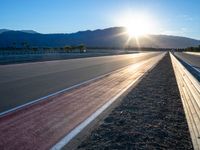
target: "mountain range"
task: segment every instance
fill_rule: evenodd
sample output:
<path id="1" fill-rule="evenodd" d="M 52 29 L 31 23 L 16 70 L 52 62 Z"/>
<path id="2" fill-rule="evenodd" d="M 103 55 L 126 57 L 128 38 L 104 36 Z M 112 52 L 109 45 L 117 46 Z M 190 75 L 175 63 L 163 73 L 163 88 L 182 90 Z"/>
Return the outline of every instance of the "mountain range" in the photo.
<path id="1" fill-rule="evenodd" d="M 113 27 L 111 28 L 101 29 L 90 31 L 92 30 L 80 31 L 75 33 L 65 34 L 42 34 L 32 30 L 21 30 L 17 31 L 5 29 L 0 29 L 0 47 L 8 47 L 13 46 L 13 42 L 17 46 L 24 42 L 28 43 L 31 47 L 59 47 L 67 45 L 76 45 L 83 44 L 89 47 L 98 47 L 117 48 L 132 47 L 136 47 L 140 46 L 141 47 L 164 48 L 183 48 L 200 45 L 200 40 L 185 37 L 166 35 L 150 35 L 141 37 L 137 40 L 134 38 L 129 39 L 128 35 L 123 33 L 125 33 L 125 27 Z"/>
<path id="2" fill-rule="evenodd" d="M 0 29 L 0 34 L 4 32 L 13 31 L 17 31 L 27 33 L 33 33 L 31 34 L 39 33 L 33 30 L 14 30 L 4 29 Z"/>

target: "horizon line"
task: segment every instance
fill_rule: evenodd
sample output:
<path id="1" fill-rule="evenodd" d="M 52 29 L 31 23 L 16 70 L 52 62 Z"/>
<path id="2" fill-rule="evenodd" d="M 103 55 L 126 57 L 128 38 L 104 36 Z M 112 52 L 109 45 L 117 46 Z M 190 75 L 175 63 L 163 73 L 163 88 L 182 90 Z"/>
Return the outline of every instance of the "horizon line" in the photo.
<path id="1" fill-rule="evenodd" d="M 21 32 L 26 31 L 31 31 L 36 32 L 35 34 L 74 34 L 80 32 L 82 32 L 91 31 L 91 32 L 99 30 L 104 30 L 114 28 L 127 28 L 123 26 L 111 26 L 113 27 L 108 27 L 96 29 L 88 29 L 82 30 L 71 32 L 47 32 L 49 33 L 38 32 L 37 30 L 29 29 L 17 29 L 1 28 L 0 30 L 6 30 L 13 31 L 17 31 Z M 157 34 L 145 34 L 148 35 L 159 35 L 172 36 L 181 37 L 188 38 L 200 41 L 200 38 L 192 37 L 185 36 L 183 35 L 184 36 L 179 35 L 169 34 L 164 34 L 161 33 Z M 6 32 L 8 31 L 4 31 Z M 31 34 L 30 32 L 29 34 Z M 33 34 L 35 33 L 31 33 Z"/>

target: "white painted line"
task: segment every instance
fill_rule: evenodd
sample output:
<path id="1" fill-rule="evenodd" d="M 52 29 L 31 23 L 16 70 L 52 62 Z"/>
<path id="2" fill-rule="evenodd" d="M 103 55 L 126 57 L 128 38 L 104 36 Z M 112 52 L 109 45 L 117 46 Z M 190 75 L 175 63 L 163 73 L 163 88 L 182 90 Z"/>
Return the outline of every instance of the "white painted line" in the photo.
<path id="1" fill-rule="evenodd" d="M 32 105 L 36 103 L 46 99 L 52 96 L 55 96 L 59 94 L 75 88 L 82 85 L 87 84 L 93 81 L 104 77 L 108 75 L 121 70 L 131 65 L 132 65 L 134 64 L 130 64 L 120 69 L 115 70 L 110 72 L 96 77 L 86 81 L 80 83 L 64 89 L 48 95 L 32 101 L 19 106 L 13 108 L 6 111 L 0 113 L 0 117 L 7 115 L 7 114 L 18 110 L 30 105 Z M 143 55 L 143 53 L 139 54 L 142 55 Z M 155 55 L 154 57 L 156 57 Z M 38 63 L 40 63 L 39 61 Z M 136 64 L 138 64 L 137 62 Z"/>
<path id="2" fill-rule="evenodd" d="M 0 113 L 0 117 L 4 116 L 10 113 L 18 110 L 30 105 L 32 105 L 38 102 L 45 100 L 50 97 L 53 96 L 55 96 L 62 93 L 75 88 L 85 84 L 87 84 L 96 80 L 104 77 L 115 72 L 117 72 L 131 65 L 134 65 L 132 64 L 130 64 L 120 69 L 115 70 L 110 72 L 96 77 L 86 81 L 80 83 L 67 88 L 61 90 L 56 92 L 40 98 L 24 104 L 13 108 L 6 111 Z M 138 64 L 138 63 L 133 64 L 136 65 Z M 139 63 L 141 63 L 140 61 Z"/>
<path id="3" fill-rule="evenodd" d="M 200 52 L 183 52 L 187 54 L 200 56 Z"/>
<path id="4" fill-rule="evenodd" d="M 197 71 L 200 75 L 200 69 L 196 67 L 192 67 Z"/>
<path id="5" fill-rule="evenodd" d="M 38 102 L 46 99 L 52 96 L 55 96 L 59 94 L 75 88 L 82 85 L 89 83 L 93 81 L 104 77 L 114 72 L 119 71 L 124 68 L 126 67 L 123 67 L 123 68 L 107 73 L 94 78 L 80 83 L 64 89 L 48 95 L 32 101 L 22 105 L 16 107 L 0 113 L 0 117 L 12 112 L 13 112 L 27 106 L 34 104 Z"/>
<path id="6" fill-rule="evenodd" d="M 88 125 L 95 119 L 105 110 L 118 98 L 130 87 L 136 82 L 134 81 L 136 81 L 142 76 L 140 76 L 129 85 L 121 91 L 114 97 L 106 103 L 95 112 L 79 125 L 68 134 L 56 144 L 50 149 L 53 150 L 59 150 L 65 146 L 67 144 L 79 133 Z"/>
<path id="7" fill-rule="evenodd" d="M 77 135 L 88 125 L 95 119 L 105 110 L 118 98 L 129 88 L 140 78 L 143 76 L 150 70 L 156 66 L 160 60 L 164 57 L 166 53 L 164 53 L 158 60 L 155 64 L 150 67 L 148 71 L 147 71 L 142 75 L 138 77 L 133 81 L 125 88 L 122 90 L 115 96 L 103 105 L 103 106 L 96 110 L 96 112 L 95 112 L 80 124 L 76 127 L 63 138 L 50 149 L 53 150 L 59 150 L 61 149 L 67 144 Z"/>

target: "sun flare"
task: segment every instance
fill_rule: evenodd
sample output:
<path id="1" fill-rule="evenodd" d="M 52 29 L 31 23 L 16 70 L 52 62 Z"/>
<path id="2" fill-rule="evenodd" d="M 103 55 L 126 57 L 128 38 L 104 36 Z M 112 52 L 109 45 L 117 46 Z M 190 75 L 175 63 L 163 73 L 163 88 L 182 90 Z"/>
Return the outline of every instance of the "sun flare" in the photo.
<path id="1" fill-rule="evenodd" d="M 129 15 L 124 18 L 122 22 L 124 27 L 126 28 L 126 31 L 130 38 L 134 37 L 136 38 L 140 38 L 138 37 L 144 36 L 153 32 L 154 30 L 154 24 L 148 16 L 140 15 L 131 15 L 131 16 Z"/>
<path id="2" fill-rule="evenodd" d="M 147 23 L 143 20 L 134 20 L 136 21 L 132 21 L 128 22 L 126 26 L 125 25 L 128 35 L 131 37 L 139 37 L 144 35 L 148 33 L 148 26 L 146 25 Z"/>

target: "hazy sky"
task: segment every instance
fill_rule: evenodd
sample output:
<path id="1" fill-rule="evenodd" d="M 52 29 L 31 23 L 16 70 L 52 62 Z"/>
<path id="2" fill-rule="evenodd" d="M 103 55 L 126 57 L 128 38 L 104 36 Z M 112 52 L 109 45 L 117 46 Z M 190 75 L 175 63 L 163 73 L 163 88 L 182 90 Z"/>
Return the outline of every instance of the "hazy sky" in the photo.
<path id="1" fill-rule="evenodd" d="M 80 30 L 88 30 L 101 29 L 109 27 L 120 26 L 123 24 L 121 20 L 126 16 L 127 12 L 133 12 L 136 14 L 147 14 L 156 25 L 156 30 L 155 34 L 167 34 L 191 37 L 193 38 L 200 39 L 200 0 L 0 0 L 0 28 L 4 28 L 17 30 L 22 29 L 31 29 L 43 33 L 67 33 L 76 32 Z"/>

